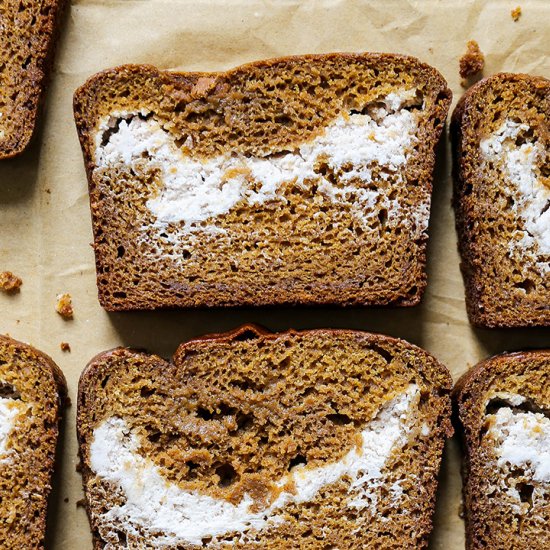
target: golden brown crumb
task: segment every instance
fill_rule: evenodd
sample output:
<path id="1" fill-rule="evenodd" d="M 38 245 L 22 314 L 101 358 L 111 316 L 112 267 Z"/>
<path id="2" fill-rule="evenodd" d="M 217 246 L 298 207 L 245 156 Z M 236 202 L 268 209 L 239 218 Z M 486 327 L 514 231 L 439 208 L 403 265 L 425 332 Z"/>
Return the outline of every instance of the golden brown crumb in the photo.
<path id="1" fill-rule="evenodd" d="M 462 78 L 466 78 L 476 74 L 483 70 L 485 61 L 484 56 L 479 47 L 478 43 L 471 39 L 467 44 L 467 51 L 460 59 L 460 75 Z"/>
<path id="2" fill-rule="evenodd" d="M 67 352 L 71 352 L 71 348 L 69 343 L 65 342 L 61 342 L 60 347 L 62 351 Z"/>
<path id="3" fill-rule="evenodd" d="M 73 311 L 71 295 L 67 293 L 57 295 L 56 312 L 66 319 L 73 319 Z"/>
<path id="4" fill-rule="evenodd" d="M 522 10 L 520 6 L 518 6 L 510 12 L 513 20 L 516 22 L 517 22 L 522 14 Z"/>
<path id="5" fill-rule="evenodd" d="M 22 279 L 16 276 L 12 272 L 6 271 L 0 273 L 0 290 L 1 290 L 7 293 L 18 293 L 22 284 Z"/>

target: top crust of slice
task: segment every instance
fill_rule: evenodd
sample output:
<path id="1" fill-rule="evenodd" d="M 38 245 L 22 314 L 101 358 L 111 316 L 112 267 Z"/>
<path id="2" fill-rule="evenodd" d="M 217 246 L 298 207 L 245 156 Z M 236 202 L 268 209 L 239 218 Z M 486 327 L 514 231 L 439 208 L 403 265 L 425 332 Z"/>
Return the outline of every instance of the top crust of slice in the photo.
<path id="1" fill-rule="evenodd" d="M 463 440 L 465 453 L 463 469 L 467 548 L 471 550 L 486 548 L 542 549 L 549 548 L 550 538 L 547 527 L 549 519 L 548 504 L 550 497 L 549 485 L 532 480 L 534 464 L 530 462 L 524 463 L 530 437 L 541 437 L 548 442 L 550 433 L 542 434 L 537 430 L 547 424 L 550 413 L 550 350 L 534 350 L 498 355 L 484 360 L 465 373 L 457 382 L 453 390 L 456 418 Z M 519 434 L 527 440 L 515 443 L 512 438 L 518 438 L 518 433 L 513 433 L 514 427 L 506 426 L 504 441 L 507 445 L 506 451 L 495 446 L 502 444 L 488 439 L 488 433 L 492 434 L 499 419 L 499 410 L 509 413 L 505 422 L 519 422 Z M 509 464 L 501 470 L 502 454 L 507 453 L 506 459 L 510 460 L 511 450 L 515 455 L 517 464 Z M 550 447 L 537 450 L 538 459 L 544 461 L 550 452 Z M 536 495 L 544 504 L 534 500 L 533 486 L 542 486 L 542 492 Z M 540 425 L 532 434 L 530 429 L 536 422 Z M 508 494 L 515 494 L 515 499 L 509 499 Z M 505 470 L 510 466 L 516 470 Z M 534 501 L 538 509 L 533 508 Z"/>
<path id="2" fill-rule="evenodd" d="M 167 73 L 150 66 L 128 65 L 105 71 L 90 78 L 74 95 L 74 111 L 88 176 L 95 242 L 98 287 L 101 305 L 109 310 L 149 309 L 168 307 L 303 304 L 413 305 L 418 303 L 426 284 L 424 268 L 435 147 L 443 127 L 452 94 L 438 71 L 413 58 L 387 54 L 332 54 L 290 57 L 252 63 L 223 73 Z M 360 127 L 366 136 L 361 150 L 347 143 Z"/>
<path id="3" fill-rule="evenodd" d="M 4 547 L 42 549 L 44 545 L 48 499 L 50 493 L 61 414 L 67 395 L 67 387 L 63 373 L 50 357 L 31 346 L 0 335 L 0 390 L 3 414 L 8 414 L 10 410 L 19 409 L 20 413 L 15 416 L 11 415 L 12 429 L 2 429 L 2 461 L 0 465 L 0 539 Z M 34 497 L 29 500 L 29 493 Z"/>
<path id="4" fill-rule="evenodd" d="M 258 503 L 269 502 L 268 486 L 302 462 L 313 468 L 330 463 L 356 445 L 360 425 L 370 422 L 380 407 L 413 383 L 419 387 L 418 432 L 410 446 L 399 455 L 399 465 L 389 471 L 399 479 L 411 474 L 415 481 L 405 483 L 407 495 L 401 511 L 395 514 L 383 504 L 386 523 L 375 515 L 368 533 L 352 534 L 351 518 L 311 516 L 314 506 L 300 509 L 289 503 L 284 525 L 256 535 L 265 548 L 315 548 L 318 542 L 312 534 L 325 526 L 329 532 L 327 539 L 342 548 L 364 547 L 370 536 L 392 548 L 397 537 L 399 547 L 425 547 L 435 500 L 436 476 L 444 440 L 451 434 L 449 393 L 451 381 L 448 371 L 429 354 L 399 339 L 356 331 L 335 330 L 271 333 L 250 324 L 228 333 L 209 335 L 180 345 L 171 364 L 157 357 L 120 348 L 96 356 L 83 371 L 79 385 L 77 423 L 85 492 L 96 548 L 106 544 L 99 531 L 106 528 L 98 516 L 120 503 L 119 495 L 93 473 L 91 445 L 99 428 L 112 418 L 124 419 L 126 433 L 139 434 L 141 456 L 145 455 L 170 483 L 239 505 L 246 491 Z M 128 526 L 115 523 L 108 537 L 118 537 Z M 295 522 L 292 515 L 304 513 L 311 521 Z M 212 548 L 223 547 L 216 538 L 203 543 Z M 130 542 L 143 545 L 148 538 L 137 538 L 134 531 Z M 181 542 L 168 547 L 195 548 L 193 544 Z M 370 388 L 367 399 L 362 384 Z M 325 414 L 332 420 L 325 427 Z M 329 491 L 341 491 L 338 484 Z M 239 548 L 249 547 L 240 540 Z M 348 366 L 344 359 L 351 352 Z"/>
<path id="5" fill-rule="evenodd" d="M 454 204 L 459 247 L 462 258 L 461 266 L 466 285 L 466 303 L 470 321 L 477 326 L 496 327 L 550 326 L 550 277 L 550 219 L 546 218 L 550 201 L 549 156 L 550 80 L 523 74 L 500 73 L 481 81 L 467 91 L 459 102 L 452 116 L 451 131 L 454 155 Z"/>
<path id="6" fill-rule="evenodd" d="M 39 108 L 50 71 L 52 67 L 54 50 L 64 7 L 66 0 L 37 0 L 29 2 L 18 2 L 10 0 L 0 0 L 2 11 L 2 26 L 0 33 L 0 77 L 2 84 L 0 88 L 0 160 L 11 158 L 23 152 L 29 143 L 34 132 Z"/>

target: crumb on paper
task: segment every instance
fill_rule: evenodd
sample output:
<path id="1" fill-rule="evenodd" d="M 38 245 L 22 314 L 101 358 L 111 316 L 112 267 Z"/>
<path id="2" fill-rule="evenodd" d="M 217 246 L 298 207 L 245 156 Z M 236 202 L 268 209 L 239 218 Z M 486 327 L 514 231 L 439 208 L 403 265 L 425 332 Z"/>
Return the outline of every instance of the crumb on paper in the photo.
<path id="1" fill-rule="evenodd" d="M 84 498 L 77 500 L 76 503 L 76 507 L 79 508 L 85 508 L 86 506 L 86 502 Z"/>
<path id="2" fill-rule="evenodd" d="M 69 499 L 70 498 L 66 497 L 63 499 L 65 503 L 68 503 L 69 501 Z"/>
<path id="3" fill-rule="evenodd" d="M 520 6 L 517 6 L 516 8 L 511 11 L 511 16 L 515 23 L 516 22 L 517 22 L 522 14 L 522 10 Z"/>
<path id="4" fill-rule="evenodd" d="M 60 347 L 63 352 L 71 352 L 71 348 L 69 343 L 65 342 L 61 342 Z"/>
<path id="5" fill-rule="evenodd" d="M 20 288 L 23 283 L 22 279 L 18 277 L 9 271 L 5 271 L 0 273 L 0 290 L 4 291 L 4 292 L 13 294 L 19 292 Z"/>
<path id="6" fill-rule="evenodd" d="M 460 69 L 459 71 L 462 78 L 466 78 L 478 74 L 483 70 L 485 62 L 484 54 L 481 51 L 477 42 L 471 39 L 467 44 L 467 51 L 460 59 L 459 63 Z"/>
<path id="7" fill-rule="evenodd" d="M 59 314 L 66 319 L 72 319 L 74 313 L 72 305 L 72 300 L 71 295 L 67 293 L 57 294 L 57 302 L 55 308 L 58 314 Z"/>

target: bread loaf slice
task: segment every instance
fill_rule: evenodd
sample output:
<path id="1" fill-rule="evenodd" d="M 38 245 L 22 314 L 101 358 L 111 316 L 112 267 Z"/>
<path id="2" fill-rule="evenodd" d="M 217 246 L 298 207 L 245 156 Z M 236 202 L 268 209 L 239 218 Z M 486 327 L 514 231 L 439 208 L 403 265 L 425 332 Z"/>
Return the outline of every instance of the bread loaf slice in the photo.
<path id="1" fill-rule="evenodd" d="M 250 64 L 222 73 L 180 73 L 160 71 L 150 66 L 123 66 L 94 75 L 76 92 L 74 104 L 76 123 L 85 159 L 89 183 L 100 302 L 109 311 L 167 307 L 302 304 L 414 305 L 419 301 L 426 283 L 424 267 L 435 147 L 444 124 L 451 96 L 445 81 L 436 70 L 410 57 L 382 54 L 333 54 L 284 58 Z"/>
<path id="2" fill-rule="evenodd" d="M 550 326 L 550 163 L 549 131 L 550 109 L 550 81 L 544 78 L 525 75 L 499 74 L 480 82 L 467 92 L 454 111 L 451 130 L 453 136 L 455 181 L 454 201 L 462 264 L 466 287 L 466 303 L 471 322 L 480 326 L 495 327 Z"/>
<path id="3" fill-rule="evenodd" d="M 224 547 L 277 549 L 360 548 L 425 548 L 430 530 L 440 459 L 444 441 L 450 434 L 450 377 L 448 371 L 426 352 L 401 340 L 374 334 L 341 330 L 270 333 L 253 326 L 245 326 L 233 332 L 205 337 L 181 345 L 171 363 L 154 356 L 119 348 L 96 356 L 81 375 L 78 398 L 78 434 L 87 507 L 96 548 L 220 548 Z"/>
<path id="4" fill-rule="evenodd" d="M 66 384 L 62 373 L 50 358 L 30 346 L 0 335 L 0 546 L 8 550 L 18 548 L 31 550 L 44 548 L 48 498 L 50 494 L 62 405 L 66 395 Z"/>
<path id="5" fill-rule="evenodd" d="M 464 503 L 468 550 L 494 548 L 521 550 L 545 550 L 550 548 L 550 534 L 548 527 L 550 520 L 550 350 L 504 354 L 491 358 L 475 366 L 458 381 L 453 391 L 465 447 L 464 478 Z"/>
<path id="6" fill-rule="evenodd" d="M 0 0 L 1 23 L 0 28 L 0 159 L 10 158 L 22 152 L 27 146 L 34 132 L 39 107 L 53 60 L 54 48 L 65 0 Z"/>

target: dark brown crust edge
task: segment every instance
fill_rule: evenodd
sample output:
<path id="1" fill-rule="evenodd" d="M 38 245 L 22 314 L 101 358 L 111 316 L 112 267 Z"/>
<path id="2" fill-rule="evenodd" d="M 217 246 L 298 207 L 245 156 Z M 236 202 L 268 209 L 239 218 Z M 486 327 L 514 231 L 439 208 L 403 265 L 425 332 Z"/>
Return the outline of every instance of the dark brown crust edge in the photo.
<path id="1" fill-rule="evenodd" d="M 440 91 L 435 106 L 434 116 L 440 120 L 433 133 L 434 137 L 431 149 L 434 161 L 431 167 L 432 177 L 428 191 L 432 196 L 434 183 L 433 174 L 435 167 L 435 153 L 443 132 L 452 98 L 452 94 L 445 79 L 438 70 L 415 57 L 399 54 L 366 52 L 362 53 L 351 53 L 340 52 L 324 54 L 310 54 L 279 57 L 247 63 L 226 71 L 212 72 L 180 72 L 161 70 L 152 65 L 127 64 L 104 70 L 91 76 L 75 92 L 73 98 L 73 110 L 76 128 L 83 154 L 90 196 L 92 196 L 93 182 L 92 177 L 94 166 L 90 135 L 93 129 L 92 105 L 95 91 L 111 78 L 116 76 L 148 73 L 153 78 L 167 79 L 175 84 L 195 80 L 201 77 L 225 76 L 251 68 L 268 67 L 282 62 L 294 60 L 309 60 L 341 58 L 356 59 L 368 57 L 374 60 L 381 59 L 392 59 L 406 61 L 429 72 L 434 80 L 440 84 Z M 397 307 L 411 307 L 419 304 L 427 286 L 427 275 L 426 271 L 427 255 L 428 236 L 419 247 L 418 262 L 422 270 L 423 277 L 417 281 L 417 293 L 413 296 L 398 298 L 388 304 L 366 303 L 360 300 L 344 303 L 335 299 L 314 301 L 297 299 L 292 302 L 283 302 L 278 301 L 241 304 L 248 306 L 306 305 L 311 306 L 372 306 L 388 308 Z M 115 305 L 108 301 L 99 290 L 100 286 L 98 280 L 98 296 L 100 304 L 105 310 L 110 312 L 136 310 L 136 307 Z M 205 303 L 198 306 L 193 304 L 182 307 L 195 308 L 222 307 L 235 307 L 231 304 L 219 303 Z M 90 204 L 94 239 L 94 244 L 100 228 L 94 215 L 94 207 Z M 154 308 L 144 306 L 138 309 L 178 309 L 183 306 L 158 306 Z M 96 273 L 100 273 L 102 259 L 95 253 Z"/>
<path id="2" fill-rule="evenodd" d="M 68 395 L 66 379 L 63 373 L 51 357 L 28 344 L 15 340 L 8 336 L 0 335 L 0 347 L 5 344 L 13 347 L 17 350 L 25 350 L 31 352 L 37 360 L 37 363 L 44 372 L 44 375 L 52 377 L 57 388 L 55 436 L 56 434 L 57 446 L 54 454 L 58 455 L 60 451 L 60 439 L 59 437 L 61 420 L 64 408 L 68 403 Z M 46 500 L 47 504 L 44 516 L 40 522 L 42 535 L 42 539 L 38 541 L 37 548 L 44 548 L 49 507 L 51 498 L 51 489 L 56 460 L 53 460 L 49 475 L 49 482 L 50 490 L 46 492 Z"/>
<path id="3" fill-rule="evenodd" d="M 359 334 L 371 337 L 374 344 L 384 341 L 393 344 L 402 345 L 423 355 L 433 361 L 433 365 L 445 378 L 445 385 L 440 389 L 449 393 L 452 388 L 452 377 L 447 368 L 432 355 L 421 348 L 402 339 L 381 334 L 349 329 L 325 329 L 297 330 L 291 329 L 279 332 L 274 332 L 254 323 L 248 323 L 228 331 L 220 333 L 212 333 L 190 339 L 179 346 L 172 359 L 173 363 L 181 360 L 190 347 L 205 347 L 213 343 L 230 343 L 234 341 L 260 338 L 265 339 L 274 339 L 285 335 L 312 334 L 321 334 L 329 336 L 335 334 Z M 114 356 L 128 356 L 143 355 L 158 361 L 162 366 L 167 364 L 166 360 L 153 354 L 122 347 L 118 347 L 98 354 L 93 357 L 83 370 L 79 380 L 77 394 L 77 415 L 76 426 L 83 490 L 85 495 L 88 480 L 94 476 L 84 456 L 84 436 L 81 430 L 85 407 L 86 390 L 88 386 L 101 377 L 104 371 L 104 359 Z M 436 476 L 431 486 L 426 488 L 426 498 L 429 502 L 427 513 L 429 520 L 432 525 L 426 536 L 426 541 L 432 531 L 438 483 Z M 98 533 L 91 529 L 94 550 L 100 550 L 105 547 Z M 454 430 L 449 416 L 443 427 L 444 437 L 451 438 Z M 91 508 L 86 497 L 85 506 L 91 528 Z"/>
<path id="4" fill-rule="evenodd" d="M 83 491 L 85 496 L 84 503 L 90 526 L 92 537 L 94 550 L 99 550 L 103 548 L 104 544 L 98 533 L 92 528 L 91 519 L 92 518 L 90 505 L 86 496 L 86 487 L 89 479 L 93 477 L 91 469 L 83 454 L 84 442 L 84 437 L 81 431 L 82 424 L 81 419 L 85 408 L 86 392 L 88 385 L 93 384 L 95 380 L 101 378 L 105 369 L 103 363 L 104 359 L 114 356 L 127 356 L 144 355 L 144 352 L 132 349 L 121 347 L 117 347 L 98 354 L 93 357 L 82 371 L 79 380 L 77 392 L 77 413 L 76 426 L 79 460 Z M 167 364 L 165 360 L 158 356 L 151 354 L 149 357 L 157 360 L 164 365 Z"/>
<path id="5" fill-rule="evenodd" d="M 482 93 L 486 88 L 490 88 L 495 81 L 508 81 L 520 83 L 527 81 L 534 81 L 547 82 L 546 78 L 519 73 L 498 73 L 481 80 L 467 90 L 458 102 L 451 116 L 450 135 L 452 150 L 453 196 L 452 202 L 455 213 L 455 225 L 458 238 L 458 247 L 461 258 L 460 266 L 465 286 L 465 293 L 466 307 L 469 320 L 472 325 L 482 328 L 507 328 L 533 326 L 547 326 L 532 320 L 526 321 L 519 319 L 514 323 L 499 322 L 494 320 L 491 315 L 479 311 L 478 305 L 480 301 L 481 289 L 480 281 L 476 275 L 474 260 L 475 254 L 472 247 L 472 233 L 468 228 L 468 214 L 462 207 L 461 196 L 468 183 L 468 176 L 465 172 L 462 160 L 463 138 L 463 128 L 469 125 L 471 104 L 477 95 Z"/>
<path id="6" fill-rule="evenodd" d="M 27 100 L 32 106 L 25 115 L 18 130 L 17 144 L 13 149 L 0 148 L 0 161 L 16 157 L 25 151 L 34 136 L 37 126 L 37 119 L 44 102 L 46 89 L 52 73 L 57 44 L 61 31 L 62 22 L 70 0 L 48 0 L 52 8 L 51 14 L 44 26 L 39 32 L 44 44 L 40 54 L 45 53 L 38 59 L 37 66 L 39 77 L 33 83 L 33 94 L 28 95 Z"/>
<path id="7" fill-rule="evenodd" d="M 466 550 L 472 550 L 476 548 L 474 525 L 470 507 L 471 498 L 468 489 L 468 481 L 470 472 L 471 456 L 473 448 L 468 431 L 469 427 L 463 420 L 465 413 L 465 402 L 471 392 L 471 399 L 478 401 L 483 398 L 483 393 L 476 387 L 489 379 L 504 376 L 511 371 L 509 367 L 525 359 L 542 357 L 550 359 L 550 348 L 526 351 L 507 352 L 487 358 L 476 364 L 463 374 L 455 384 L 451 393 L 453 405 L 453 423 L 456 432 L 460 439 L 463 456 L 461 471 L 462 479 L 462 490 L 465 525 L 466 543 Z"/>

